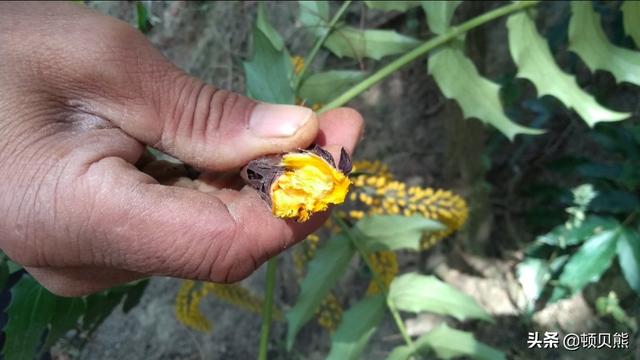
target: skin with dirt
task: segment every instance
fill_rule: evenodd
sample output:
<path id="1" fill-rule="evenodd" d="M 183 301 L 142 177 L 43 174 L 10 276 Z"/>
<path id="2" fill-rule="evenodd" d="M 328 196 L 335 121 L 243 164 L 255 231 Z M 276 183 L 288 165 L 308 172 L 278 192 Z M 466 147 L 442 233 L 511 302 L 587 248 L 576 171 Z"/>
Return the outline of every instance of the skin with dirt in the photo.
<path id="1" fill-rule="evenodd" d="M 593 312 L 593 297 L 588 292 L 549 306 L 529 319 L 522 316 L 526 301 L 514 276 L 514 266 L 522 256 L 521 245 L 533 237 L 510 212 L 494 212 L 497 202 L 506 201 L 516 210 L 524 204 L 513 197 L 513 174 L 503 166 L 512 152 L 523 144 L 520 137 L 513 145 L 499 139 L 500 154 L 493 156 L 491 170 L 483 164 L 488 139 L 495 135 L 475 120 L 464 120 L 457 105 L 444 99 L 426 70 L 425 61 L 417 61 L 366 92 L 349 105 L 361 111 L 366 121 L 366 132 L 353 160 L 377 159 L 389 164 L 393 173 L 408 184 L 453 189 L 468 199 L 473 214 L 468 228 L 453 238 L 447 239 L 424 255 L 399 254 L 401 272 L 419 270 L 434 274 L 476 299 L 497 320 L 494 324 L 474 322 L 453 323 L 457 328 L 473 331 L 477 338 L 506 352 L 509 357 L 528 359 L 556 358 L 561 359 L 598 358 L 599 354 L 553 350 L 538 352 L 527 350 L 526 342 L 529 331 L 612 332 L 611 327 Z M 200 306 L 214 326 L 210 335 L 189 329 L 175 320 L 174 303 L 180 279 L 154 278 L 138 306 L 127 315 L 118 309 L 87 339 L 83 348 L 78 350 L 79 343 L 62 341 L 53 351 L 54 358 L 109 359 L 256 359 L 261 320 L 259 316 L 243 311 L 210 296 Z M 250 2 L 151 2 L 150 14 L 159 21 L 147 36 L 170 60 L 188 72 L 220 87 L 243 92 L 243 78 L 240 61 L 249 55 L 248 41 L 257 5 Z M 469 50 L 484 75 L 494 79 L 513 67 L 509 60 L 503 20 L 470 35 L 475 48 Z M 273 323 L 269 358 L 322 359 L 327 354 L 331 336 L 315 324 L 310 324 L 299 333 L 294 351 L 288 355 L 285 350 L 286 323 Z M 295 21 L 297 5 L 268 3 L 266 9 L 270 20 L 283 36 L 293 54 L 306 55 L 312 41 Z M 390 350 L 403 342 L 390 317 L 386 316 L 367 347 L 364 359 L 384 359 Z M 566 150 L 563 129 L 552 129 L 546 137 L 533 143 L 515 165 L 531 171 L 527 164 L 540 154 L 553 155 L 553 151 Z M 349 15 L 362 16 L 365 27 L 400 27 L 414 18 L 365 9 L 364 4 L 354 4 Z M 298 290 L 294 276 L 280 271 L 276 291 L 276 304 L 284 309 L 294 303 Z M 135 24 L 134 2 L 108 3 L 95 2 L 88 6 Z M 437 326 L 443 319 L 437 316 L 403 314 L 410 335 L 417 336 Z M 313 67 L 330 67 L 338 63 L 347 68 L 371 69 L 375 64 L 367 61 L 337 60 L 320 56 Z M 468 18 L 500 5 L 490 2 L 477 5 L 463 4 L 456 16 Z M 259 295 L 263 290 L 264 268 L 241 283 Z M 575 115 L 559 114 L 567 124 L 576 124 Z M 284 255 L 280 267 L 292 267 L 290 256 Z M 416 31 L 423 39 L 430 35 L 422 24 Z M 352 295 L 345 291 L 353 303 L 359 296 L 355 288 Z M 490 188 L 484 179 L 491 179 Z"/>

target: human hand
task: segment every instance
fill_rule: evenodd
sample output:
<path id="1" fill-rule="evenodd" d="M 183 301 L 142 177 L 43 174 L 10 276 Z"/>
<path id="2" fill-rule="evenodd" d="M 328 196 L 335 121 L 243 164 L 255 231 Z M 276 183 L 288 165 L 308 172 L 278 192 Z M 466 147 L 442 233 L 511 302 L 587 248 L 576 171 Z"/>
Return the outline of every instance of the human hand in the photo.
<path id="1" fill-rule="evenodd" d="M 310 110 L 301 107 L 260 104 L 248 98 L 207 85 L 172 66 L 139 32 L 122 22 L 70 3 L 4 3 L 0 3 L 0 190 L 0 246 L 9 257 L 21 265 L 48 289 L 60 295 L 79 296 L 153 274 L 222 282 L 238 281 L 256 269 L 260 264 L 313 231 L 324 219 L 319 215 L 304 225 L 275 218 L 259 195 L 250 188 L 235 189 L 216 186 L 212 173 L 235 172 L 251 160 L 263 155 L 304 148 L 314 141 L 336 152 L 343 146 L 351 153 L 362 130 L 362 119 L 354 110 L 338 109 L 316 117 Z M 209 174 L 190 188 L 163 185 L 134 167 L 147 145 L 153 146 Z"/>

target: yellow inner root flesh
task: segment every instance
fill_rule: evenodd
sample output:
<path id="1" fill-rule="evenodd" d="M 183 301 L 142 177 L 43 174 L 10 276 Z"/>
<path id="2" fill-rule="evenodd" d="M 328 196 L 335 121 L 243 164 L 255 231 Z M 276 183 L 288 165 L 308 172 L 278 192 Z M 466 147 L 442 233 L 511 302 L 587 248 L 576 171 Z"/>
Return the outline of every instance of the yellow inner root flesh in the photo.
<path id="1" fill-rule="evenodd" d="M 285 168 L 285 172 L 274 182 L 271 188 L 271 195 L 273 214 L 281 218 L 296 218 L 300 222 L 307 221 L 312 213 L 323 211 L 327 210 L 329 204 L 339 204 L 344 202 L 350 183 L 349 178 L 340 171 L 332 166 L 319 156 L 311 153 L 294 153 L 284 155 L 280 165 Z"/>

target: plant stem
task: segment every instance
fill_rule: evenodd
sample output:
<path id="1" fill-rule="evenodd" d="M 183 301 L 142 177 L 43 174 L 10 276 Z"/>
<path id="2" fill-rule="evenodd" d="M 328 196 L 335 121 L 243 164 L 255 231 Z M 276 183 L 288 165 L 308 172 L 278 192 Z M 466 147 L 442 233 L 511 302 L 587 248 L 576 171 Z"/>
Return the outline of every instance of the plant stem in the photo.
<path id="1" fill-rule="evenodd" d="M 448 31 L 429 40 L 383 67 L 373 74 L 352 87 L 324 106 L 317 112 L 321 113 L 342 106 L 363 92 L 401 68 L 431 51 L 441 46 L 463 34 L 477 27 L 496 19 L 527 8 L 537 5 L 538 1 L 522 1 L 506 5 L 498 8 L 471 19 L 457 26 L 451 27 Z"/>
<path id="2" fill-rule="evenodd" d="M 342 16 L 352 1 L 350 0 L 344 2 L 330 21 L 328 25 L 328 28 L 324 35 L 316 41 L 311 51 L 305 60 L 302 68 L 299 74 L 295 78 L 293 85 L 293 89 L 297 92 L 304 74 L 315 58 L 318 52 L 322 46 L 333 30 L 335 26 L 338 21 Z"/>
<path id="3" fill-rule="evenodd" d="M 388 292 L 385 285 L 378 272 L 376 271 L 368 257 L 368 252 L 363 244 L 359 241 L 358 237 L 353 235 L 353 234 L 345 222 L 338 216 L 332 214 L 333 219 L 337 222 L 350 241 L 356 248 L 362 258 L 373 275 L 374 280 L 378 287 L 385 297 L 385 302 L 394 319 L 396 326 L 400 332 L 406 344 L 412 349 L 414 349 L 414 345 L 407 331 L 403 321 L 395 305 L 388 301 Z"/>
<path id="4" fill-rule="evenodd" d="M 273 302 L 273 297 L 276 279 L 277 261 L 277 256 L 267 261 L 265 296 L 262 311 L 262 321 L 261 330 L 258 360 L 266 360 L 268 347 L 270 325 L 272 316 Z"/>

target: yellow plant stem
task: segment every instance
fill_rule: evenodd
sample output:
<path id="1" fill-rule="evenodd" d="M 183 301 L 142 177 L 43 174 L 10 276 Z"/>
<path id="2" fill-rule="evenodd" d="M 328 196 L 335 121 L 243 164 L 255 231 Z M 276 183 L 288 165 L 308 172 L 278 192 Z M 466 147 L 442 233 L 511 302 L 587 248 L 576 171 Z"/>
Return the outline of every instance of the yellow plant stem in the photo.
<path id="1" fill-rule="evenodd" d="M 471 19 L 457 26 L 453 26 L 446 32 L 429 40 L 412 50 L 406 53 L 382 68 L 367 78 L 358 83 L 330 102 L 324 105 L 317 113 L 321 113 L 342 106 L 360 94 L 398 70 L 431 51 L 445 44 L 463 34 L 473 29 L 496 19 L 533 6 L 537 5 L 539 1 L 519 1 L 493 10 Z"/>

